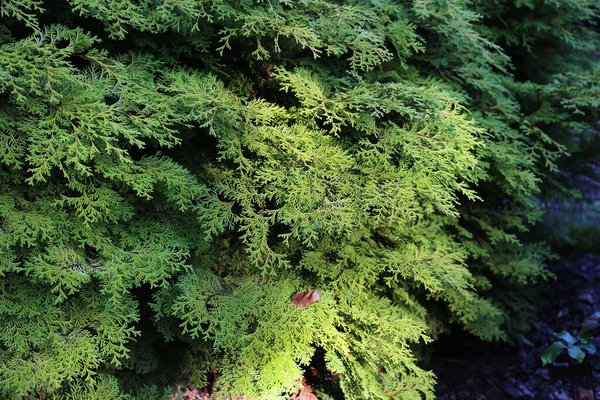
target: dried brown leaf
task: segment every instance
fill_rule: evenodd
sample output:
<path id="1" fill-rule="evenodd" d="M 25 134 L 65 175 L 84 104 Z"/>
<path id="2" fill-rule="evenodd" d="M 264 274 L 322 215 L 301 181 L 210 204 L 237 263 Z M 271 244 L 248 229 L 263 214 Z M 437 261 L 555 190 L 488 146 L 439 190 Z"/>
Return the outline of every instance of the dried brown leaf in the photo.
<path id="1" fill-rule="evenodd" d="M 586 389 L 582 387 L 580 387 L 578 388 L 579 396 L 582 400 L 596 400 L 596 398 L 593 393 L 592 390 Z"/>
<path id="2" fill-rule="evenodd" d="M 301 306 L 305 308 L 309 305 L 313 304 L 321 299 L 321 296 L 316 290 L 312 289 L 305 292 L 298 291 L 292 296 L 291 300 L 293 304 L 297 306 Z"/>

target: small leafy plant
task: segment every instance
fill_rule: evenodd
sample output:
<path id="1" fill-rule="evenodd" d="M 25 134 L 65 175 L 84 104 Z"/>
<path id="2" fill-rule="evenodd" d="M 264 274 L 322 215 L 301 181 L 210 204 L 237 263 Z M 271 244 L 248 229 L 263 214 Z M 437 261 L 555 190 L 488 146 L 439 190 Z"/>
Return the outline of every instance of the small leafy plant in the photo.
<path id="1" fill-rule="evenodd" d="M 575 336 L 566 331 L 554 334 L 559 340 L 551 344 L 546 350 L 544 354 L 541 358 L 544 366 L 550 365 L 550 374 L 553 374 L 552 369 L 554 368 L 554 373 L 561 371 L 561 375 L 568 376 L 570 381 L 573 399 L 578 398 L 576 394 L 573 380 L 573 376 L 586 375 L 591 386 L 591 390 L 593 399 L 597 400 L 595 387 L 591 368 L 600 369 L 600 360 L 591 361 L 591 356 L 595 355 L 597 351 L 595 345 L 591 343 L 592 335 L 593 331 L 600 327 L 600 312 L 596 312 L 584 321 L 580 330 Z M 570 359 L 567 367 L 561 366 L 556 361 L 565 348 Z M 572 363 L 573 359 L 577 364 Z"/>
<path id="2" fill-rule="evenodd" d="M 581 364 L 587 356 L 595 355 L 597 351 L 596 347 L 590 342 L 592 332 L 600 326 L 600 312 L 597 312 L 585 320 L 578 334 L 574 336 L 568 332 L 564 331 L 554 334 L 559 340 L 551 344 L 546 350 L 544 354 L 541 358 L 544 366 L 555 362 L 558 356 L 566 349 L 569 356 Z M 594 366 L 597 370 L 600 366 L 597 360 Z"/>

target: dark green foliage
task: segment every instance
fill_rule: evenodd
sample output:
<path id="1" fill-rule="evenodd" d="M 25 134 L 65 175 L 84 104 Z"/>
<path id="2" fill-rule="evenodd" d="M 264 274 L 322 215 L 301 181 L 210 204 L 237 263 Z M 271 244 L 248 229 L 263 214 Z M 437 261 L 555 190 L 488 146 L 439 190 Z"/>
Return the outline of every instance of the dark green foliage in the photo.
<path id="1" fill-rule="evenodd" d="M 525 328 L 525 285 L 550 277 L 543 264 L 551 254 L 543 243 L 525 241 L 523 235 L 543 214 L 537 198 L 552 172 L 556 187 L 564 187 L 557 168 L 566 152 L 588 151 L 598 128 L 598 66 L 593 62 L 598 39 L 593 27 L 598 5 L 585 1 L 523 2 L 413 1 L 354 2 L 304 1 L 62 1 L 7 0 L 2 3 L 0 30 L 0 281 L 0 398 L 34 398 L 147 399 L 170 398 L 176 383 L 191 380 L 198 386 L 215 385 L 225 398 L 277 399 L 297 390 L 304 371 L 318 348 L 348 399 L 433 399 L 434 374 L 419 368 L 410 346 L 427 342 L 454 323 L 483 339 L 502 339 Z M 293 293 L 315 289 L 323 297 L 305 308 L 292 305 Z"/>

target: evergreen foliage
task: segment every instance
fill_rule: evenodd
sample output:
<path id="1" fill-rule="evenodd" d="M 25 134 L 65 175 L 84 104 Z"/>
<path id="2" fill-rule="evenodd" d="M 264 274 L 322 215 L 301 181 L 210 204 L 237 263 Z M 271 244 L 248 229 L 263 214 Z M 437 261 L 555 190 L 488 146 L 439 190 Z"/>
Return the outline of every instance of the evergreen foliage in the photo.
<path id="1" fill-rule="evenodd" d="M 169 399 L 176 381 L 191 379 L 197 386 L 215 385 L 223 398 L 276 399 L 298 390 L 305 368 L 319 349 L 348 399 L 434 399 L 435 375 L 419 367 L 411 346 L 427 343 L 454 324 L 483 339 L 494 340 L 521 333 L 527 324 L 526 285 L 551 276 L 543 267 L 551 252 L 543 243 L 527 241 L 524 235 L 542 215 L 539 197 L 565 190 L 563 155 L 589 154 L 597 140 L 599 115 L 598 4 L 591 0 L 477 2 L 465 0 L 301 1 L 207 1 L 4 0 L 0 5 L 0 315 L 0 397 L 8 399 Z M 321 299 L 307 307 L 295 307 L 290 299 L 295 292 L 316 289 Z"/>

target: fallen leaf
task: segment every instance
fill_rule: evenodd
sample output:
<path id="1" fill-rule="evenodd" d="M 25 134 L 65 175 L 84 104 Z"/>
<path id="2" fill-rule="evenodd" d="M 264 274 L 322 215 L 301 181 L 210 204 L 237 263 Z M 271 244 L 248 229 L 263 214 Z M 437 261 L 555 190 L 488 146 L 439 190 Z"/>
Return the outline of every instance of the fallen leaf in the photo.
<path id="1" fill-rule="evenodd" d="M 593 305 L 594 303 L 594 297 L 592 293 L 588 292 L 583 292 L 578 298 L 578 299 Z"/>
<path id="2" fill-rule="evenodd" d="M 550 399 L 553 400 L 572 400 L 571 396 L 568 393 L 561 389 L 560 389 L 556 391 L 552 393 L 551 392 Z"/>
<path id="3" fill-rule="evenodd" d="M 321 296 L 316 290 L 312 289 L 305 292 L 301 292 L 299 291 L 294 294 L 291 299 L 293 304 L 297 306 L 301 306 L 305 308 L 309 305 L 313 304 L 321 299 Z"/>
<path id="4" fill-rule="evenodd" d="M 586 389 L 582 388 L 584 387 L 580 387 L 578 388 L 579 396 L 582 400 L 596 400 L 597 397 L 594 397 L 592 390 Z"/>
<path id="5" fill-rule="evenodd" d="M 294 394 L 291 396 L 289 400 L 319 400 L 315 395 L 312 390 L 311 386 L 309 385 L 304 381 L 302 383 L 302 388 L 299 393 Z"/>

